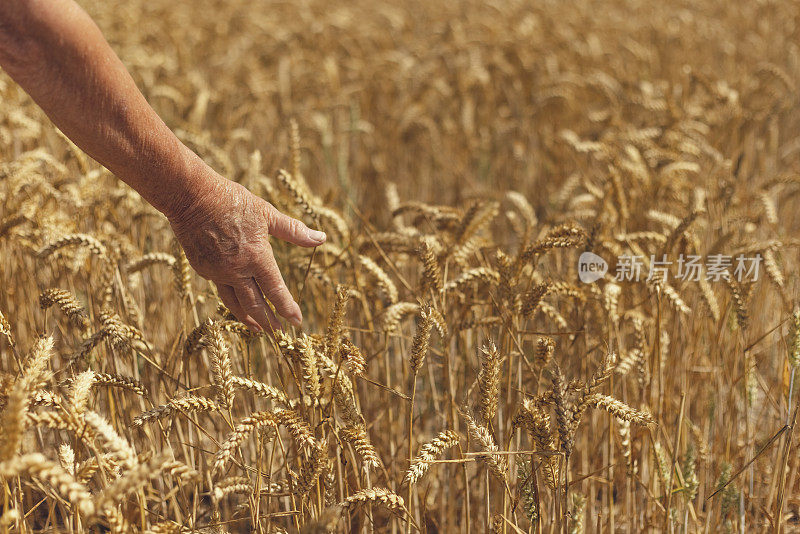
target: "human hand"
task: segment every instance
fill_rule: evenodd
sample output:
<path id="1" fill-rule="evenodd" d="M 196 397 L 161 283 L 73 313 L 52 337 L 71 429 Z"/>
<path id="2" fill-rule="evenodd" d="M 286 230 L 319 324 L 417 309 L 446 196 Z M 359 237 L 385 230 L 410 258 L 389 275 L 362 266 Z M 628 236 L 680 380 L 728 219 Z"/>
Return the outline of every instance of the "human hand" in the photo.
<path id="1" fill-rule="evenodd" d="M 185 208 L 168 217 L 172 228 L 192 267 L 203 277 L 215 283 L 221 300 L 237 318 L 251 328 L 257 330 L 280 329 L 280 324 L 264 298 L 268 299 L 280 315 L 296 325 L 302 323 L 302 312 L 286 286 L 275 260 L 269 241 L 270 235 L 302 247 L 317 247 L 326 241 L 326 233 L 310 229 L 302 222 L 281 213 L 274 206 L 253 194 L 243 186 L 220 176 L 207 168 L 198 192 L 192 194 Z"/>

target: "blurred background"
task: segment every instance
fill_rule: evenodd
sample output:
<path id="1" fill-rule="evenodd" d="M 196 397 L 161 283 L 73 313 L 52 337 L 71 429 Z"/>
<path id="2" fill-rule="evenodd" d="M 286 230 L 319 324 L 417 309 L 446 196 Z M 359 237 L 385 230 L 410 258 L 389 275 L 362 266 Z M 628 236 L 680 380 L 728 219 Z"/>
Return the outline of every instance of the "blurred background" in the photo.
<path id="1" fill-rule="evenodd" d="M 290 117 L 299 121 L 306 178 L 325 199 L 343 194 L 356 205 L 376 200 L 389 179 L 397 184 L 402 198 L 458 204 L 471 195 L 515 189 L 528 194 L 537 211 L 550 207 L 563 181 L 579 169 L 586 180 L 608 171 L 604 162 L 585 168 L 586 160 L 575 155 L 559 134 L 566 128 L 591 141 L 610 139 L 646 128 L 669 128 L 679 115 L 705 124 L 712 141 L 737 139 L 745 113 L 741 108 L 738 124 L 720 113 L 724 105 L 744 107 L 750 116 L 772 112 L 774 92 L 794 102 L 790 88 L 760 68 L 778 69 L 796 83 L 798 76 L 798 16 L 795 2 L 757 1 L 732 4 L 719 1 L 474 1 L 224 1 L 199 0 L 195 2 L 133 1 L 110 4 L 85 0 L 80 3 L 90 12 L 165 122 L 220 149 L 218 154 L 205 154 L 223 174 L 235 179 L 254 149 L 260 150 L 266 175 L 287 164 Z M 749 155 L 738 175 L 741 180 L 755 180 L 764 168 L 755 154 Z M 797 129 L 797 113 L 773 116 L 780 131 Z M 688 105 L 700 93 L 717 101 L 714 110 Z M 740 154 L 722 152 L 734 161 Z"/>

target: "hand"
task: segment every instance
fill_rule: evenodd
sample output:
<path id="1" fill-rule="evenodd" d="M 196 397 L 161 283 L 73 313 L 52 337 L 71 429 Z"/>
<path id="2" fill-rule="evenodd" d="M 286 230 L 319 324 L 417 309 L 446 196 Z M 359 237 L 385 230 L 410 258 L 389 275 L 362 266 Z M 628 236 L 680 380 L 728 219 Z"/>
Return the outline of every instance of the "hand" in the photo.
<path id="1" fill-rule="evenodd" d="M 251 328 L 257 330 L 281 329 L 280 324 L 266 302 L 265 297 L 271 302 L 278 314 L 298 326 L 302 321 L 302 312 L 286 286 L 275 260 L 269 241 L 270 235 L 303 247 L 316 247 L 325 242 L 326 233 L 310 229 L 302 222 L 281 213 L 271 204 L 256 196 L 239 184 L 223 178 L 206 167 L 199 191 L 193 194 L 188 206 L 169 217 L 170 224 L 192 267 L 203 277 L 215 283 L 221 300 L 237 318 Z"/>

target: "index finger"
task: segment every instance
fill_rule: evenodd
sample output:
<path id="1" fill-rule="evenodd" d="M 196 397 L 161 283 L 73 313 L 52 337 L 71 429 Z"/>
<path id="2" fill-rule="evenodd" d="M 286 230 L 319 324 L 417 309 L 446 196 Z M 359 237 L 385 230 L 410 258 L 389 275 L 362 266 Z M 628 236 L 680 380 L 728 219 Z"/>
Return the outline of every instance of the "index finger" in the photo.
<path id="1" fill-rule="evenodd" d="M 295 301 L 288 289 L 284 281 L 277 264 L 274 258 L 270 247 L 254 270 L 254 277 L 257 283 L 264 295 L 273 305 L 278 313 L 296 326 L 300 325 L 302 321 L 302 313 L 299 306 Z"/>

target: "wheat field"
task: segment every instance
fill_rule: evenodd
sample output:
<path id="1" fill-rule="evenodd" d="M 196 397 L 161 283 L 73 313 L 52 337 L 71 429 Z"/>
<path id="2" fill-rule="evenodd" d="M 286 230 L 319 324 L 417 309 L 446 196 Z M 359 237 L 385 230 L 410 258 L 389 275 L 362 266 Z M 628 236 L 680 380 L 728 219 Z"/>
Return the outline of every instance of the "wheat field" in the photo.
<path id="1" fill-rule="evenodd" d="M 796 432 L 800 338 L 797 275 L 800 222 L 795 209 L 800 191 L 800 8 L 793 0 L 762 0 L 731 4 L 714 0 L 356 1 L 129 0 L 123 3 L 81 1 L 95 19 L 151 104 L 178 136 L 218 171 L 329 236 L 328 243 L 312 251 L 275 243 L 276 258 L 305 318 L 303 326 L 265 335 L 250 331 L 222 306 L 211 285 L 193 273 L 163 217 L 65 138 L 4 73 L 0 79 L 0 533 L 81 532 L 445 533 L 800 532 L 800 432 Z M 587 251 L 608 262 L 606 276 L 584 284 L 579 259 Z M 700 258 L 694 278 L 687 274 L 682 258 Z"/>

